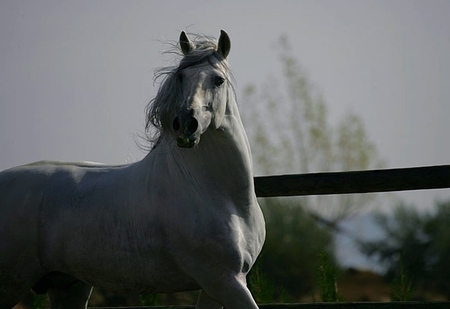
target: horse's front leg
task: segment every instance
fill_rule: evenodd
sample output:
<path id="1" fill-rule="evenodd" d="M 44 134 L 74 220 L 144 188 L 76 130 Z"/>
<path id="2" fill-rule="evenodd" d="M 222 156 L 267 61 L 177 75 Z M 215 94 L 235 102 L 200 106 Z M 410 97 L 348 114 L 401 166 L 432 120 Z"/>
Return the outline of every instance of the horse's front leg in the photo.
<path id="1" fill-rule="evenodd" d="M 259 309 L 251 294 L 246 284 L 245 278 L 242 274 L 238 276 L 223 276 L 220 281 L 214 281 L 214 279 L 208 280 L 208 282 L 201 283 L 203 290 L 201 293 L 196 309 L 212 309 L 221 308 L 220 305 L 227 309 Z"/>
<path id="2" fill-rule="evenodd" d="M 205 291 L 202 290 L 198 299 L 197 302 L 195 309 L 221 309 L 224 307 L 218 303 L 208 296 Z"/>

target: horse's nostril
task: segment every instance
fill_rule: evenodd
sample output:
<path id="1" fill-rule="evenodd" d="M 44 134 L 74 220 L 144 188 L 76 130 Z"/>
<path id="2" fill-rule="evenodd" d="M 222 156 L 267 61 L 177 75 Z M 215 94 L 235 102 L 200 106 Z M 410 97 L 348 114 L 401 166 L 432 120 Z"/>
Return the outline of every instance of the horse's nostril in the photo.
<path id="1" fill-rule="evenodd" d="M 181 121 L 179 117 L 176 117 L 173 122 L 173 129 L 175 132 L 179 131 L 179 130 L 181 127 Z"/>
<path id="2" fill-rule="evenodd" d="M 189 122 L 186 129 L 188 130 L 186 131 L 190 133 L 188 134 L 193 134 L 197 131 L 198 127 L 198 120 L 197 122 L 196 118 L 192 117 Z"/>
<path id="3" fill-rule="evenodd" d="M 174 132 L 185 134 L 186 136 L 190 136 L 196 132 L 198 128 L 199 124 L 196 118 L 195 117 L 191 117 L 186 120 L 183 123 L 180 118 L 178 116 L 174 119 L 173 124 L 173 128 Z"/>

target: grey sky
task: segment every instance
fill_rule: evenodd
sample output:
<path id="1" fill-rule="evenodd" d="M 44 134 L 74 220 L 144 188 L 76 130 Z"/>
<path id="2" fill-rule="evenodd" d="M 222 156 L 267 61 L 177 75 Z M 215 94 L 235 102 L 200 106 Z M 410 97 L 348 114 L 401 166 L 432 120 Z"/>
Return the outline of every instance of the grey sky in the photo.
<path id="1" fill-rule="evenodd" d="M 153 69 L 170 64 L 170 57 L 160 55 L 166 46 L 161 41 L 177 39 L 181 29 L 218 36 L 220 29 L 226 29 L 232 40 L 230 60 L 238 85 L 238 94 L 249 83 L 258 84 L 280 74 L 274 44 L 281 33 L 288 36 L 296 54 L 314 82 L 322 90 L 330 109 L 330 119 L 334 124 L 348 111 L 356 112 L 363 117 L 369 133 L 389 167 L 399 167 L 448 164 L 450 160 L 449 130 L 450 102 L 450 1 L 147 1 L 35 1 L 1 0 L 0 7 L 0 169 L 43 159 L 96 161 L 115 164 L 138 160 L 145 155 L 136 145 L 134 136 L 143 132 L 145 106 L 156 92 L 153 82 Z M 434 198 L 450 198 L 450 190 L 401 194 L 402 199 L 430 206 Z"/>

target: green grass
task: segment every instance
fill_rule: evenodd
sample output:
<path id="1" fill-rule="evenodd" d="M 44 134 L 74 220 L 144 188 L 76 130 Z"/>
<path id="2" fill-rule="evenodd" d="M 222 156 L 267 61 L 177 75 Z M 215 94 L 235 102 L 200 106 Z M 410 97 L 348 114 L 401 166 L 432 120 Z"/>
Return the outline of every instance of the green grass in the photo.
<path id="1" fill-rule="evenodd" d="M 48 296 L 47 294 L 41 295 L 35 294 L 33 298 L 32 308 L 34 309 L 43 308 L 48 308 L 49 306 L 49 301 Z"/>
<path id="2" fill-rule="evenodd" d="M 403 261 L 403 257 L 401 257 L 400 260 L 398 273 L 395 276 L 391 285 L 390 295 L 391 301 L 408 301 L 412 300 L 413 290 L 413 283 L 411 278 L 407 270 L 404 265 Z"/>
<path id="3" fill-rule="evenodd" d="M 161 298 L 159 294 L 141 294 L 139 295 L 140 301 L 142 306 L 153 306 L 162 305 L 161 300 Z"/>
<path id="4" fill-rule="evenodd" d="M 318 261 L 317 273 L 317 278 L 320 291 L 320 297 L 322 302 L 340 302 L 345 301 L 343 297 L 338 291 L 337 281 L 339 273 L 339 269 L 332 257 L 331 254 L 325 251 L 321 251 L 318 255 L 319 260 Z"/>

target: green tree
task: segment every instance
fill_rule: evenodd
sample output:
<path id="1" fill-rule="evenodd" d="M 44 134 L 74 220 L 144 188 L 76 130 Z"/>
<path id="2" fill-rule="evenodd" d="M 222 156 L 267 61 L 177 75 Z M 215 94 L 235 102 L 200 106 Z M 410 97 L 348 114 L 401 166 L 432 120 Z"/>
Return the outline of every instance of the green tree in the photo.
<path id="1" fill-rule="evenodd" d="M 379 156 L 375 145 L 369 138 L 362 119 L 357 115 L 352 113 L 348 114 L 334 127 L 328 119 L 328 109 L 322 94 L 310 80 L 308 74 L 295 57 L 286 37 L 282 37 L 278 42 L 280 63 L 282 68 L 282 82 L 281 86 L 277 78 L 272 78 L 260 87 L 249 85 L 244 89 L 242 112 L 254 155 L 255 171 L 260 174 L 303 173 L 326 171 L 341 171 L 373 169 L 382 167 L 383 163 Z M 352 215 L 373 202 L 375 195 L 360 195 L 322 196 L 297 198 L 296 204 L 301 204 L 310 210 L 337 222 Z"/>
<path id="2" fill-rule="evenodd" d="M 250 274 L 250 284 L 254 281 L 254 277 L 262 276 L 266 282 L 262 282 L 265 288 L 262 289 L 254 284 L 251 288 L 254 294 L 258 289 L 260 294 L 254 296 L 259 300 L 266 300 L 266 302 L 281 302 L 289 299 L 298 301 L 302 296 L 313 294 L 317 284 L 316 270 L 319 266 L 317 262 L 320 255 L 324 252 L 330 253 L 330 265 L 335 263 L 332 253 L 332 237 L 328 230 L 321 228 L 313 218 L 301 206 L 291 202 L 287 203 L 279 199 L 271 199 L 262 204 L 266 220 L 267 235 L 265 245 L 256 266 L 256 272 Z M 267 290 L 271 291 L 268 296 Z"/>
<path id="3" fill-rule="evenodd" d="M 327 106 L 322 94 L 310 80 L 308 74 L 295 57 L 286 36 L 279 39 L 279 57 L 283 79 L 274 78 L 260 86 L 251 85 L 245 86 L 241 111 L 251 145 L 257 174 L 303 173 L 325 171 L 354 170 L 376 168 L 382 165 L 373 142 L 369 140 L 362 119 L 354 114 L 349 114 L 336 126 L 331 125 L 328 116 Z M 272 290 L 275 300 L 280 300 L 283 291 L 294 297 L 310 295 L 317 289 L 318 274 L 324 275 L 319 285 L 327 288 L 329 292 L 322 290 L 322 295 L 334 293 L 329 287 L 334 287 L 336 282 L 325 282 L 330 279 L 336 281 L 336 276 L 327 276 L 332 273 L 328 271 L 317 272 L 318 269 L 336 271 L 331 231 L 321 226 L 317 218 L 326 217 L 331 226 L 374 201 L 374 195 L 349 195 L 329 197 L 322 196 L 260 200 L 267 223 L 267 240 L 257 267 L 260 277 L 273 282 Z M 319 258 L 326 256 L 327 265 L 317 265 L 326 260 Z M 338 299 L 337 293 L 331 298 Z"/>
<path id="4" fill-rule="evenodd" d="M 438 202 L 436 205 L 436 212 L 425 225 L 425 233 L 429 238 L 432 244 L 428 253 L 429 272 L 429 276 L 426 277 L 430 279 L 428 282 L 429 286 L 445 295 L 449 300 L 450 298 L 450 229 L 450 201 Z"/>
<path id="5" fill-rule="evenodd" d="M 382 239 L 374 241 L 362 242 L 361 247 L 362 251 L 370 257 L 374 257 L 386 267 L 386 275 L 389 279 L 393 279 L 398 273 L 402 269 L 406 270 L 411 278 L 414 282 L 423 275 L 423 271 L 427 268 L 426 261 L 426 255 L 430 245 L 430 238 L 425 231 L 425 227 L 429 219 L 427 215 L 419 213 L 413 205 L 399 204 L 391 215 L 387 214 L 376 214 L 374 217 L 375 222 L 385 235 Z"/>
<path id="6" fill-rule="evenodd" d="M 434 211 L 430 213 L 419 212 L 413 205 L 398 205 L 392 214 L 378 214 L 375 219 L 379 227 L 384 233 L 384 237 L 380 240 L 361 243 L 361 250 L 368 256 L 376 259 L 386 266 L 386 277 L 393 282 L 395 290 L 403 293 L 412 290 L 441 293 L 450 299 L 450 283 L 448 279 L 450 275 L 450 201 L 437 203 Z"/>

